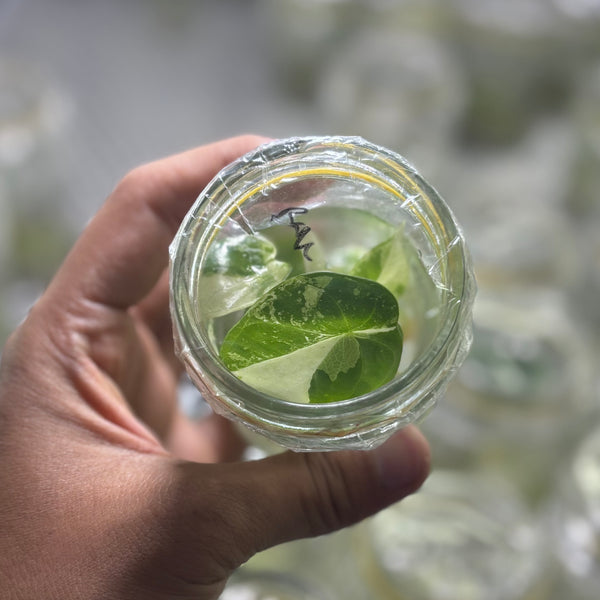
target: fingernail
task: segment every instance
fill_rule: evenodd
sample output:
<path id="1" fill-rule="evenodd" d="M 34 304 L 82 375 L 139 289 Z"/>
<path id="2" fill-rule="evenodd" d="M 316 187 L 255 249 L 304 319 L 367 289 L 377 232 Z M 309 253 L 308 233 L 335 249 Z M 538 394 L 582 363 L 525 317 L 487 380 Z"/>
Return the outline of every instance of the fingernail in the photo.
<path id="1" fill-rule="evenodd" d="M 422 484 L 429 473 L 430 467 L 430 451 L 427 441 L 417 428 L 410 426 L 396 433 L 380 446 L 373 451 L 376 466 L 381 482 L 384 487 L 409 493 L 417 490 Z"/>

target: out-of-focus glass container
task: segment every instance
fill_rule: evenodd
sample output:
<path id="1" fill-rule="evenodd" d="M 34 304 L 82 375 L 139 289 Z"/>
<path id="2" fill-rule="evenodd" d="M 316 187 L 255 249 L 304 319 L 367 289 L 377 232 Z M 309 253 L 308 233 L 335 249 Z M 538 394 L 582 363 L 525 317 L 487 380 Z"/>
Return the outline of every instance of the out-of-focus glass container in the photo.
<path id="1" fill-rule="evenodd" d="M 577 142 L 574 150 L 565 198 L 565 207 L 573 227 L 577 232 L 575 247 L 583 271 L 577 287 L 573 290 L 572 299 L 577 312 L 585 324 L 593 329 L 597 348 L 600 348 L 600 272 L 600 237 L 598 233 L 600 226 L 600 62 L 595 67 L 585 72 L 579 83 L 570 116 L 573 122 Z M 600 20 L 600 3 L 598 3 L 598 16 Z"/>
<path id="2" fill-rule="evenodd" d="M 242 568 L 232 576 L 221 595 L 219 600 L 331 600 L 331 597 L 304 578 L 297 577 L 287 573 L 279 573 L 275 571 L 255 571 Z"/>
<path id="3" fill-rule="evenodd" d="M 447 157 L 450 177 L 443 177 L 444 189 L 468 237 L 479 284 L 483 287 L 503 289 L 510 288 L 548 288 L 565 290 L 574 285 L 581 275 L 583 265 L 577 251 L 572 223 L 565 217 L 564 200 L 571 170 L 571 159 L 575 145 L 573 127 L 566 121 L 551 120 L 535 126 L 521 142 L 511 148 L 496 149 L 485 152 L 464 148 L 458 149 Z"/>
<path id="4" fill-rule="evenodd" d="M 465 106 L 464 78 L 461 67 L 454 59 L 447 46 L 434 34 L 409 30 L 399 31 L 387 23 L 387 27 L 365 27 L 344 43 L 340 43 L 324 62 L 318 88 L 319 109 L 334 131 L 356 133 L 394 150 L 401 151 L 410 157 L 424 173 L 435 179 L 447 163 L 445 159 L 451 152 L 454 136 Z"/>
<path id="5" fill-rule="evenodd" d="M 598 194 L 600 187 L 600 61 L 594 67 L 587 70 L 579 79 L 576 93 L 569 116 L 573 122 L 577 141 L 574 154 L 573 170 L 566 200 L 569 213 L 574 219 L 586 219 L 593 218 L 596 223 L 600 222 L 600 198 Z"/>
<path id="6" fill-rule="evenodd" d="M 504 206 L 498 204 L 479 207 L 479 215 L 469 220 L 469 229 L 475 230 L 479 222 L 479 231 L 473 235 L 472 251 L 478 280 L 482 289 L 502 294 L 508 290 L 515 292 L 533 290 L 566 290 L 578 281 L 583 265 L 577 258 L 572 230 L 565 218 L 558 211 L 546 210 L 539 211 L 511 206 L 508 200 Z"/>
<path id="7" fill-rule="evenodd" d="M 360 600 L 372 597 L 370 584 L 362 576 L 357 557 L 363 553 L 366 544 L 358 530 L 361 524 L 317 537 L 291 541 L 263 551 L 253 556 L 239 571 L 244 575 L 252 575 L 256 573 L 259 577 L 266 573 L 276 573 L 300 582 L 314 590 L 316 600 L 323 598 L 331 599 Z"/>
<path id="8" fill-rule="evenodd" d="M 354 4 L 360 8 L 361 21 L 368 25 L 372 25 L 382 29 L 395 31 L 400 35 L 409 31 L 418 32 L 428 32 L 438 34 L 443 34 L 447 25 L 448 14 L 447 3 L 443 0 L 354 0 Z"/>
<path id="9" fill-rule="evenodd" d="M 434 189 L 401 156 L 359 138 L 318 137 L 281 140 L 264 146 L 234 162 L 215 177 L 188 213 L 171 247 L 172 268 L 171 275 L 172 310 L 178 350 L 192 380 L 215 410 L 284 446 L 301 450 L 369 447 L 378 444 L 397 429 L 427 414 L 468 352 L 471 338 L 471 310 L 475 289 L 470 260 L 460 228 L 449 209 Z M 241 236 L 272 235 L 273 217 L 292 208 L 311 226 L 325 262 L 319 266 L 318 251 L 304 269 L 343 271 L 346 261 L 385 240 L 390 232 L 401 228 L 412 246 L 415 260 L 409 261 L 410 284 L 399 302 L 405 340 L 399 371 L 394 379 L 372 392 L 348 400 L 321 404 L 290 402 L 262 393 L 235 377 L 219 359 L 219 347 L 228 328 L 240 317 L 240 310 L 222 320 L 213 307 L 221 291 L 207 296 L 212 281 L 207 281 L 207 257 L 212 245 Z M 257 292 L 258 279 L 251 279 L 238 296 L 244 299 Z M 278 249 L 277 259 L 289 258 L 292 243 L 286 243 Z M 292 227 L 282 226 L 292 236 Z"/>
<path id="10" fill-rule="evenodd" d="M 72 109 L 70 100 L 62 89 L 45 75 L 38 66 L 27 61 L 14 59 L 0 59 L 0 172 L 8 194 L 16 205 L 14 209 L 31 214 L 37 210 L 43 210 L 44 202 L 53 204 L 54 210 L 64 196 L 65 176 L 65 132 L 69 125 Z"/>
<path id="11" fill-rule="evenodd" d="M 546 563 L 542 534 L 514 488 L 504 481 L 475 472 L 468 474 L 440 470 L 433 473 L 418 494 L 407 498 L 397 505 L 386 509 L 366 522 L 361 531 L 364 547 L 361 555 L 365 576 L 371 584 L 372 596 L 382 600 L 517 600 L 536 597 L 541 588 L 540 579 Z"/>
<path id="12" fill-rule="evenodd" d="M 592 600 L 598 597 L 600 586 L 600 429 L 597 428 L 586 436 L 575 452 L 573 458 L 566 469 L 557 470 L 557 493 L 552 513 L 555 548 L 560 562 L 564 569 L 563 585 L 563 596 L 577 600 Z"/>
<path id="13" fill-rule="evenodd" d="M 343 40 L 352 36 L 359 24 L 359 3 L 354 0 L 259 0 L 258 7 L 264 26 L 265 37 L 270 41 L 268 61 L 278 84 L 284 91 L 296 98 L 304 99 L 312 97 L 324 58 Z"/>
<path id="14" fill-rule="evenodd" d="M 589 66 L 600 58 L 600 0 L 551 0 L 548 4 L 549 10 L 556 11 L 561 23 L 561 30 L 564 36 L 563 49 L 567 56 L 573 57 L 572 71 L 575 76 L 583 74 Z"/>
<path id="15" fill-rule="evenodd" d="M 423 426 L 435 445 L 441 448 L 433 454 L 441 461 L 455 467 L 474 465 L 499 473 L 514 482 L 533 504 L 541 503 L 553 489 L 557 466 L 571 451 L 591 420 L 598 418 L 593 382 L 595 366 L 584 336 L 563 305 L 564 297 L 550 292 L 528 293 L 522 290 L 512 294 L 481 290 L 474 308 L 473 348 L 457 377 L 451 384 L 444 402 Z"/>
<path id="16" fill-rule="evenodd" d="M 75 233 L 66 204 L 69 198 L 68 181 L 67 139 L 72 115 L 72 104 L 66 92 L 35 63 L 23 59 L 0 57 L 0 205 L 0 331 L 0 348 L 6 335 L 24 316 L 62 260 L 75 237 Z"/>
<path id="17" fill-rule="evenodd" d="M 573 61 L 570 55 L 570 47 L 563 38 L 560 16 L 546 0 L 453 0 L 454 17 L 453 36 L 458 55 L 467 72 L 470 97 L 463 126 L 465 140 L 485 145 L 509 145 L 522 138 L 538 115 L 564 107 L 569 95 L 572 81 L 571 72 Z"/>

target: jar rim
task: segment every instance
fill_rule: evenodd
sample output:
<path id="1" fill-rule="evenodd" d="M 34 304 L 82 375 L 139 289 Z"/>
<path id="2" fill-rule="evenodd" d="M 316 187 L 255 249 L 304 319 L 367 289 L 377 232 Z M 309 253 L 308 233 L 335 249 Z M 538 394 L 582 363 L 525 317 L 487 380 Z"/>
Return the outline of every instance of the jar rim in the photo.
<path id="1" fill-rule="evenodd" d="M 407 160 L 398 154 L 354 136 L 307 136 L 273 141 L 259 147 L 234 161 L 215 176 L 200 195 L 184 219 L 170 249 L 171 263 L 171 310 L 179 354 L 194 382 L 214 409 L 287 446 L 299 449 L 327 449 L 337 447 L 362 447 L 378 443 L 395 430 L 422 417 L 444 390 L 450 378 L 466 355 L 471 342 L 471 315 L 475 286 L 470 256 L 461 229 L 447 204 Z M 444 246 L 439 256 L 440 266 L 450 278 L 444 282 L 441 325 L 426 350 L 394 379 L 369 393 L 346 400 L 329 403 L 294 403 L 262 393 L 239 379 L 224 366 L 193 317 L 188 280 L 190 232 L 205 218 L 203 214 L 216 191 L 225 189 L 228 195 L 226 205 L 209 207 L 219 212 L 219 218 L 225 219 L 251 195 L 245 187 L 258 174 L 263 186 L 274 173 L 278 176 L 322 166 L 327 159 L 325 173 L 334 173 L 336 164 L 342 164 L 350 176 L 368 178 L 371 184 L 382 186 L 399 198 L 399 207 L 418 211 L 424 228 L 442 234 Z M 452 268 L 443 265 L 452 250 Z M 208 244 L 205 231 L 198 244 Z M 231 190 L 244 190 L 240 202 L 240 194 Z"/>

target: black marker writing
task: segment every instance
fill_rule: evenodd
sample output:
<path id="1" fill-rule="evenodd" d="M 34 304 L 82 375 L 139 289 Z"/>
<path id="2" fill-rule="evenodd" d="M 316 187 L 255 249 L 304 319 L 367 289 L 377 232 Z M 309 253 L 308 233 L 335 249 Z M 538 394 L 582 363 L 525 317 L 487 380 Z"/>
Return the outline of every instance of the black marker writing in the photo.
<path id="1" fill-rule="evenodd" d="M 284 209 L 277 214 L 271 215 L 271 221 L 277 220 L 286 215 L 289 217 L 289 225 L 294 228 L 296 236 L 294 247 L 295 250 L 302 250 L 304 258 L 312 262 L 312 260 L 308 255 L 308 251 L 313 244 L 313 242 L 305 243 L 300 243 L 311 230 L 310 226 L 309 226 L 304 223 L 294 220 L 294 216 L 307 213 L 309 209 L 296 207 L 292 207 Z"/>

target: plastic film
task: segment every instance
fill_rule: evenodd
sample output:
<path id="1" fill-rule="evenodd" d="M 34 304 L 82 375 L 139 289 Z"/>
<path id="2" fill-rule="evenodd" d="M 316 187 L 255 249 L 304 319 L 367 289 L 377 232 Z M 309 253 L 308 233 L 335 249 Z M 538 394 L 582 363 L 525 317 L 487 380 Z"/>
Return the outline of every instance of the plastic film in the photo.
<path id="1" fill-rule="evenodd" d="M 313 450 L 373 447 L 398 429 L 425 416 L 438 400 L 468 352 L 471 338 L 471 311 L 476 288 L 469 255 L 461 229 L 448 206 L 405 158 L 357 137 L 305 137 L 277 141 L 261 146 L 223 169 L 207 186 L 186 216 L 170 248 L 171 266 L 171 309 L 178 352 L 192 380 L 216 412 L 240 422 L 277 443 L 296 450 Z M 406 282 L 398 299 L 399 315 L 406 342 L 396 377 L 374 391 L 346 400 L 322 404 L 292 402 L 266 394 L 244 383 L 225 367 L 218 353 L 225 334 L 251 304 L 280 282 L 300 272 L 327 271 L 351 273 L 358 258 L 392 239 L 398 239 Z"/>

